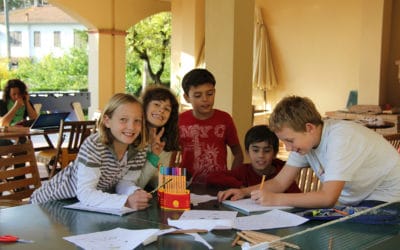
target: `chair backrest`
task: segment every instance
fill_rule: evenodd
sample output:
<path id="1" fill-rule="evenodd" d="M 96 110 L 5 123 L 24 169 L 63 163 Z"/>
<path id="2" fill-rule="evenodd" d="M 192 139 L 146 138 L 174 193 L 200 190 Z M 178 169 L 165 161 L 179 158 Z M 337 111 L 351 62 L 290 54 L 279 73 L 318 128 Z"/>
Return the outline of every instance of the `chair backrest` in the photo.
<path id="1" fill-rule="evenodd" d="M 400 133 L 395 133 L 397 134 L 393 134 L 383 135 L 384 138 L 392 144 L 395 149 L 399 151 L 400 147 Z"/>
<path id="2" fill-rule="evenodd" d="M 67 131 L 69 135 L 67 148 L 69 153 L 77 153 L 83 141 L 90 135 L 95 132 L 96 132 L 96 121 L 92 120 L 88 121 L 65 121 L 61 123 L 62 127 L 66 133 Z"/>
<path id="3" fill-rule="evenodd" d="M 82 107 L 80 102 L 73 102 L 72 105 L 74 111 L 79 122 L 80 121 L 84 121 L 85 119 L 85 118 Z"/>
<path id="4" fill-rule="evenodd" d="M 315 175 L 314 171 L 309 167 L 301 169 L 299 174 L 297 177 L 296 182 L 298 185 L 301 191 L 306 192 L 314 191 L 318 191 L 320 189 L 321 185 L 319 178 Z"/>
<path id="5" fill-rule="evenodd" d="M 33 146 L 31 141 L 28 139 L 26 143 L 6 146 L 0 146 L 0 201 L 5 199 L 8 200 L 15 200 L 22 201 L 22 200 L 30 197 L 34 190 L 41 186 L 41 182 Z"/>
<path id="6" fill-rule="evenodd" d="M 96 121 L 92 120 L 88 121 L 61 121 L 60 124 L 59 138 L 56 147 L 58 152 L 56 156 L 55 162 L 61 162 L 61 168 L 65 167 L 70 161 L 75 159 L 81 145 L 86 138 L 93 133 L 96 132 Z M 65 138 L 67 138 L 67 143 L 63 143 Z M 66 147 L 63 145 L 66 144 Z"/>
<path id="7" fill-rule="evenodd" d="M 182 159 L 182 155 L 181 151 L 173 151 L 171 155 L 169 166 L 172 167 L 179 167 L 181 163 Z"/>
<path id="8" fill-rule="evenodd" d="M 41 109 L 42 105 L 41 103 L 35 103 L 34 106 L 34 108 L 37 114 L 40 114 Z"/>

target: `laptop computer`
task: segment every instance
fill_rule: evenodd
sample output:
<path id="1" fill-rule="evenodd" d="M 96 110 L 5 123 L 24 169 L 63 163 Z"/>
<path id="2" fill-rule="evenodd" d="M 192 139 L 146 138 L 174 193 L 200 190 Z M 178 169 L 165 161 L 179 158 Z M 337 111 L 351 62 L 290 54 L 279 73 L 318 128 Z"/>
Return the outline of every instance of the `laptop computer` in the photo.
<path id="1" fill-rule="evenodd" d="M 38 131 L 40 132 L 53 129 L 59 129 L 60 123 L 61 120 L 65 120 L 70 113 L 71 112 L 60 112 L 58 113 L 40 114 L 33 123 L 30 127 L 30 131 Z"/>

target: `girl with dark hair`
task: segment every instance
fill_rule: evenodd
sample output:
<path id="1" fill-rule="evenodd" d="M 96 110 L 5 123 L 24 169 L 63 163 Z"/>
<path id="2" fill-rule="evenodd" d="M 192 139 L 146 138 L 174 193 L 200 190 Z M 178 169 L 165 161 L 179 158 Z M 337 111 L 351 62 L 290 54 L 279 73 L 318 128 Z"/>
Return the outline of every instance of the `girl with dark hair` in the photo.
<path id="1" fill-rule="evenodd" d="M 37 118 L 37 114 L 32 104 L 29 100 L 29 95 L 25 83 L 18 79 L 10 79 L 5 86 L 3 93 L 3 98 L 0 102 L 0 126 L 12 126 L 24 120 L 28 117 L 31 121 Z"/>
<path id="2" fill-rule="evenodd" d="M 162 142 L 165 143 L 164 149 L 159 156 L 159 164 L 172 167 L 175 153 L 179 150 L 178 131 L 179 104 L 174 94 L 169 89 L 159 85 L 155 86 L 154 85 L 146 88 L 142 95 L 142 101 L 145 115 L 147 132 L 150 137 L 155 134 L 163 130 Z M 157 181 L 158 181 L 157 173 L 156 172 L 149 184 L 154 187 L 158 185 Z M 151 141 L 151 138 L 148 140 Z"/>

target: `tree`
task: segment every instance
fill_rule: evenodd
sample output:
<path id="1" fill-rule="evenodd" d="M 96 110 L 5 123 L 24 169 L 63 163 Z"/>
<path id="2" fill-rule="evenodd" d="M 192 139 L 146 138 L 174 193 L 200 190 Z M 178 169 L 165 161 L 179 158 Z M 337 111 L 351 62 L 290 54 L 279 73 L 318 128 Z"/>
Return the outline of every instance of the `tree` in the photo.
<path id="1" fill-rule="evenodd" d="M 11 72 L 11 78 L 19 78 L 28 84 L 30 90 L 37 91 L 50 90 L 48 91 L 56 90 L 60 91 L 77 90 L 87 91 L 88 85 L 88 56 L 85 48 L 72 48 L 69 53 L 66 54 L 61 57 L 55 57 L 51 55 L 46 56 L 37 62 L 29 58 L 19 60 L 17 69 Z"/>
<path id="2" fill-rule="evenodd" d="M 161 84 L 169 86 L 170 66 L 170 56 L 171 52 L 170 48 L 171 32 L 171 13 L 162 12 L 142 20 L 128 30 L 128 34 L 126 38 L 127 48 L 127 90 L 134 90 L 134 94 L 141 90 L 137 85 L 141 78 L 142 74 L 145 74 L 147 81 L 146 83 L 157 84 Z M 144 73 L 142 69 L 141 64 L 144 64 Z"/>

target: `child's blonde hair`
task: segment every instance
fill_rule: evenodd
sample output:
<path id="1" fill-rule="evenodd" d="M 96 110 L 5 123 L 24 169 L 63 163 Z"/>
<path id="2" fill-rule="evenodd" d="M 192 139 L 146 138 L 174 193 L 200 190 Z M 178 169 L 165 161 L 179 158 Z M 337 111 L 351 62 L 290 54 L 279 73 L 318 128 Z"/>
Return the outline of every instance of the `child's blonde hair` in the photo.
<path id="1" fill-rule="evenodd" d="M 284 98 L 277 104 L 272 113 L 269 119 L 269 126 L 271 130 L 275 132 L 280 131 L 283 127 L 287 127 L 292 129 L 297 132 L 306 132 L 306 123 L 310 123 L 315 125 L 319 125 L 323 124 L 322 118 L 320 114 L 317 110 L 314 104 L 310 99 L 306 97 L 293 96 L 289 96 Z"/>
<path id="2" fill-rule="evenodd" d="M 101 142 L 107 145 L 111 145 L 115 139 L 110 130 L 110 129 L 105 126 L 104 122 L 105 116 L 111 118 L 115 110 L 119 107 L 124 104 L 131 103 L 137 103 L 142 108 L 141 102 L 132 95 L 123 93 L 118 93 L 113 95 L 104 109 L 102 113 L 98 122 L 98 128 Z M 141 134 L 137 138 L 132 144 L 137 147 L 144 148 L 147 142 L 146 143 L 145 119 L 142 111 L 142 123 Z"/>

